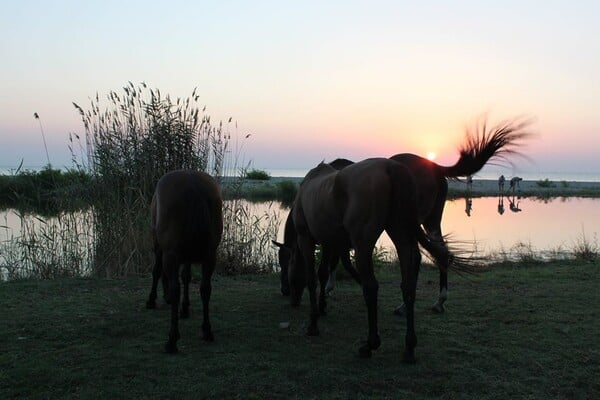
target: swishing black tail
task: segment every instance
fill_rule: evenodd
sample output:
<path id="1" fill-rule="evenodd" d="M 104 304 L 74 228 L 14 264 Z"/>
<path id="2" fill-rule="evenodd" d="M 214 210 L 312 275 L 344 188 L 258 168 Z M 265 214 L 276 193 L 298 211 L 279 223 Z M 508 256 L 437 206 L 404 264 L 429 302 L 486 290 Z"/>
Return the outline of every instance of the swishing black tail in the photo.
<path id="1" fill-rule="evenodd" d="M 470 253 L 468 257 L 464 256 L 465 252 L 464 249 L 460 249 L 454 248 L 455 251 L 451 251 L 448 247 L 448 240 L 438 241 L 430 239 L 420 226 L 417 230 L 417 238 L 420 245 L 431 257 L 440 270 L 446 272 L 450 270 L 459 274 L 471 274 L 483 271 L 484 258 L 474 256 Z"/>
<path id="2" fill-rule="evenodd" d="M 449 178 L 453 178 L 472 175 L 479 171 L 490 159 L 495 159 L 506 160 L 508 155 L 515 154 L 520 154 L 516 149 L 521 145 L 523 140 L 533 135 L 527 130 L 533 121 L 529 120 L 518 120 L 504 121 L 489 129 L 485 120 L 477 125 L 474 132 L 467 130 L 466 137 L 466 141 L 460 149 L 460 157 L 455 165 L 448 167 L 440 166 L 443 175 Z"/>

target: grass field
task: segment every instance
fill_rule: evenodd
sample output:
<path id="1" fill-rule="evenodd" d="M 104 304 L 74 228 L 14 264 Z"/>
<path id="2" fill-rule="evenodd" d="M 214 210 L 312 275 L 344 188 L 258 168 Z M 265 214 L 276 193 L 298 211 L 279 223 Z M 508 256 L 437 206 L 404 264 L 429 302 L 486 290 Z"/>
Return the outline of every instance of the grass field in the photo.
<path id="1" fill-rule="evenodd" d="M 168 333 L 169 309 L 161 304 L 158 310 L 144 309 L 151 277 L 112 280 L 88 279 L 26 280 L 0 283 L 0 398 L 200 398 L 339 399 L 353 398 L 532 399 L 600 399 L 600 263 L 559 262 L 525 266 L 515 264 L 496 266 L 472 279 L 450 276 L 450 294 L 445 315 L 435 315 L 428 310 L 437 293 L 437 272 L 425 267 L 420 276 L 416 307 L 417 365 L 401 364 L 405 321 L 391 312 L 401 300 L 397 270 L 386 267 L 379 271 L 380 289 L 379 315 L 382 346 L 368 361 L 357 357 L 357 349 L 367 333 L 366 312 L 360 288 L 349 281 L 341 281 L 329 301 L 328 315 L 320 319 L 320 337 L 304 336 L 308 315 L 306 296 L 300 308 L 292 310 L 279 291 L 276 275 L 259 275 L 231 277 L 217 276 L 213 282 L 212 323 L 216 341 L 208 344 L 200 340 L 201 311 L 197 282 L 192 293 L 192 318 L 181 322 L 180 354 L 168 355 L 161 352 Z M 279 329 L 279 322 L 290 322 L 289 329 Z"/>

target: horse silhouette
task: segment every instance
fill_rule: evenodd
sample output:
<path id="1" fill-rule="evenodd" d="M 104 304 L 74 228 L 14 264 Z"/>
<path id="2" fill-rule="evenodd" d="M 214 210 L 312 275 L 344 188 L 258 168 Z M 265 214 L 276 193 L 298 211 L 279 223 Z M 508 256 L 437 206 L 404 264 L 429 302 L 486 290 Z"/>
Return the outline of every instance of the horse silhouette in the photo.
<path id="1" fill-rule="evenodd" d="M 470 176 L 476 173 L 492 158 L 503 159 L 515 153 L 522 140 L 530 136 L 527 130 L 530 122 L 517 120 L 502 122 L 490 130 L 484 122 L 476 131 L 467 131 L 464 144 L 459 148 L 460 157 L 453 166 L 441 166 L 427 159 L 411 153 L 400 153 L 389 158 L 407 167 L 412 175 L 416 186 L 418 202 L 418 219 L 431 239 L 443 243 L 443 237 L 441 229 L 441 222 L 448 191 L 448 179 L 456 179 L 463 176 Z M 279 248 L 279 260 L 281 271 L 281 290 L 284 295 L 289 295 L 288 266 L 291 249 L 296 239 L 296 234 L 290 211 L 285 226 L 283 243 L 274 242 Z M 353 269 L 346 249 L 339 254 L 328 254 L 326 259 L 322 257 L 322 263 L 330 263 L 329 270 L 334 271 L 339 257 L 344 267 L 355 280 L 359 280 Z M 447 272 L 440 269 L 439 296 L 432 309 L 437 312 L 443 312 L 448 293 Z M 337 159 L 330 164 L 335 168 L 341 169 L 353 163 L 346 159 Z M 325 290 L 330 291 L 334 287 L 335 273 L 331 273 Z M 394 310 L 396 314 L 402 314 L 404 308 L 402 304 Z M 291 299 L 292 305 L 297 305 L 297 299 Z"/>
<path id="2" fill-rule="evenodd" d="M 321 244 L 322 252 L 326 254 L 331 251 L 339 252 L 354 248 L 357 267 L 367 308 L 369 331 L 367 343 L 360 348 L 359 353 L 361 357 L 370 357 L 372 350 L 379 348 L 381 342 L 378 331 L 377 312 L 378 282 L 373 271 L 372 254 L 376 241 L 384 230 L 389 235 L 397 251 L 402 274 L 402 291 L 405 304 L 407 325 L 403 361 L 415 362 L 416 335 L 414 328 L 414 306 L 416 285 L 421 258 L 418 244 L 422 245 L 434 258 L 441 268 L 447 268 L 452 258 L 448 250 L 442 243 L 430 240 L 420 226 L 418 218 L 417 191 L 412 173 L 404 165 L 388 159 L 376 158 L 362 161 L 338 170 L 323 162 L 308 172 L 301 184 L 294 204 L 292 216 L 297 236 L 289 266 L 290 297 L 297 300 L 303 291 L 305 277 L 310 301 L 310 321 L 307 331 L 307 335 L 318 335 L 318 316 L 326 310 L 324 284 L 330 271 L 320 266 L 318 275 L 321 282 L 321 291 L 317 301 L 317 276 L 315 272 L 315 245 Z"/>
<path id="3" fill-rule="evenodd" d="M 203 339 L 210 342 L 214 339 L 209 318 L 209 304 L 212 290 L 211 279 L 216 263 L 216 251 L 221 239 L 223 229 L 222 210 L 222 199 L 219 187 L 211 176 L 203 172 L 178 170 L 167 173 L 158 181 L 151 205 L 151 217 L 155 259 L 152 288 L 147 303 L 148 308 L 154 308 L 158 281 L 163 276 L 163 288 L 168 295 L 171 311 L 171 321 L 168 341 L 165 346 L 166 353 L 177 353 L 177 342 L 180 336 L 178 327 L 180 294 L 179 269 L 183 263 L 184 299 L 182 306 L 182 317 L 188 317 L 189 297 L 188 285 L 191 278 L 191 263 L 198 263 L 202 265 L 202 273 L 200 292 L 203 305 L 203 321 L 202 325 Z"/>

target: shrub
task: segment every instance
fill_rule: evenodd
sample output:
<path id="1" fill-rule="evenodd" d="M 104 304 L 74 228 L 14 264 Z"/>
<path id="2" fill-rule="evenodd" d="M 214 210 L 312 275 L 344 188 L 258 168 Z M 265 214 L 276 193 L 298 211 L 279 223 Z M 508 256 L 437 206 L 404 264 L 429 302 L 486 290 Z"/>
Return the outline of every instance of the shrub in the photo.
<path id="1" fill-rule="evenodd" d="M 555 183 L 547 178 L 543 180 L 538 180 L 536 183 L 538 187 L 547 188 L 551 188 L 555 187 Z"/>
<path id="2" fill-rule="evenodd" d="M 593 261 L 597 259 L 600 251 L 600 247 L 598 243 L 598 239 L 596 234 L 594 234 L 594 238 L 592 242 L 586 237 L 585 232 L 582 227 L 582 232 L 575 243 L 573 250 L 573 254 L 575 259 L 585 261 Z"/>
<path id="3" fill-rule="evenodd" d="M 246 179 L 259 180 L 268 180 L 271 178 L 269 174 L 265 171 L 261 170 L 253 169 L 245 172 L 245 177 Z"/>
<path id="4" fill-rule="evenodd" d="M 292 181 L 288 180 L 284 180 L 277 183 L 278 199 L 280 201 L 285 205 L 291 205 L 294 201 L 297 194 L 298 189 L 298 185 Z"/>

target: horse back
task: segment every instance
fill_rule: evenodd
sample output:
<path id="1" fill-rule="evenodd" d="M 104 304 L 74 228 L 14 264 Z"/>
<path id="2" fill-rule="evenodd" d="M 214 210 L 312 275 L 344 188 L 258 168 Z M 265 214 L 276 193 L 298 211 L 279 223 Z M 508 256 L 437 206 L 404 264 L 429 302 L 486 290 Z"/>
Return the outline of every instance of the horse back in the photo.
<path id="1" fill-rule="evenodd" d="M 437 164 L 427 159 L 414 154 L 404 153 L 395 155 L 389 158 L 407 167 L 412 175 L 416 186 L 417 197 L 417 201 L 419 212 L 419 219 L 422 223 L 426 221 L 433 220 L 437 221 L 438 226 L 442 215 L 448 190 L 448 185 L 447 180 L 443 173 Z"/>
<path id="2" fill-rule="evenodd" d="M 406 219 L 416 219 L 417 215 L 416 189 L 412 174 L 407 167 L 397 162 L 383 158 L 374 158 L 365 160 L 345 168 L 338 175 L 338 185 L 345 211 L 344 224 L 348 231 L 355 230 L 363 226 L 370 225 L 374 231 L 384 228 L 391 220 Z"/>
<path id="3" fill-rule="evenodd" d="M 208 255 L 213 256 L 221 239 L 223 227 L 222 216 L 222 200 L 219 188 L 213 178 L 204 172 L 179 170 L 167 173 L 158 182 L 152 202 L 152 219 L 155 244 L 164 251 L 169 251 L 178 254 L 182 262 L 200 263 Z"/>
<path id="4" fill-rule="evenodd" d="M 300 186 L 294 206 L 292 211 L 293 215 L 293 224 L 298 234 L 303 235 L 309 235 L 317 243 L 321 243 L 328 242 L 330 238 L 338 238 L 343 235 L 343 227 L 341 221 L 341 217 L 343 213 L 338 204 L 336 194 L 336 176 L 338 172 L 336 169 L 326 164 L 320 164 L 318 167 L 310 171 L 305 178 Z"/>

